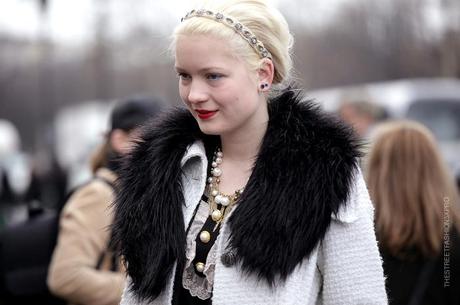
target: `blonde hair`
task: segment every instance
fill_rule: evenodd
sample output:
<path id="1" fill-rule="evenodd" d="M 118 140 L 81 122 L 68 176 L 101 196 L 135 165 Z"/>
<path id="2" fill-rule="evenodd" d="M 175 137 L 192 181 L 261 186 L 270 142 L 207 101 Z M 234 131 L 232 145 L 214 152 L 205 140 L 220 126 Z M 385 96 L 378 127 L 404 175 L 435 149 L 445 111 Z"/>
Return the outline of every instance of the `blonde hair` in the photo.
<path id="1" fill-rule="evenodd" d="M 202 9 L 211 10 L 217 13 L 221 13 L 229 17 L 233 17 L 250 30 L 272 55 L 272 59 L 275 69 L 273 84 L 283 85 L 288 83 L 291 74 L 292 64 L 291 52 L 293 44 L 293 38 L 291 34 L 287 23 L 285 19 L 278 10 L 267 5 L 266 1 L 260 0 L 207 0 L 201 1 L 201 5 L 197 5 L 196 9 Z M 206 18 L 194 17 L 183 21 L 176 28 L 173 34 L 171 48 L 174 53 L 177 38 L 182 35 L 211 35 L 215 37 L 229 42 L 237 55 L 244 59 L 250 69 L 257 70 L 261 64 L 261 58 L 248 42 L 231 28 L 213 20 Z"/>
<path id="2" fill-rule="evenodd" d="M 406 250 L 414 248 L 425 257 L 435 256 L 440 253 L 445 227 L 445 201 L 449 201 L 449 217 L 458 228 L 459 223 L 458 202 L 458 194 L 454 180 L 448 171 L 436 146 L 435 139 L 429 130 L 421 124 L 410 121 L 395 121 L 380 124 L 375 131 L 375 141 L 368 156 L 366 175 L 369 191 L 376 210 L 376 229 L 380 242 L 384 248 L 394 255 L 404 254 Z"/>

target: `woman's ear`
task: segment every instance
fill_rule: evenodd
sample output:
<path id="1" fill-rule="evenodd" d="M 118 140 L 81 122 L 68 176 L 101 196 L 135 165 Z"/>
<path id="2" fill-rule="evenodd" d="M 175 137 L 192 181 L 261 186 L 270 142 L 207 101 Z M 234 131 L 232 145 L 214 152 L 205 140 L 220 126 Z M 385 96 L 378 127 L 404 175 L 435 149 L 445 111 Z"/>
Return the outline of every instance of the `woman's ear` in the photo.
<path id="1" fill-rule="evenodd" d="M 261 61 L 260 66 L 257 72 L 258 74 L 259 87 L 259 91 L 268 91 L 272 84 L 274 76 L 274 66 L 272 60 L 271 60 L 267 58 L 263 58 Z"/>
<path id="2" fill-rule="evenodd" d="M 116 152 L 123 155 L 127 153 L 129 151 L 130 147 L 130 143 L 129 134 L 126 132 L 120 129 L 114 129 L 110 134 L 110 143 L 115 152 Z"/>

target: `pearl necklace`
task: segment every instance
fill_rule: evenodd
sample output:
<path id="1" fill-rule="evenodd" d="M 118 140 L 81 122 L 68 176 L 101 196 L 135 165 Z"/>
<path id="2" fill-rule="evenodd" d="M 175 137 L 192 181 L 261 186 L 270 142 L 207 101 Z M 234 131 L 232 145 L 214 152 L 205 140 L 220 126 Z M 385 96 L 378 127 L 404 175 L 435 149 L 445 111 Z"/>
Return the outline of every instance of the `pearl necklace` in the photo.
<path id="1" fill-rule="evenodd" d="M 231 195 L 227 195 L 220 192 L 219 189 L 220 178 L 223 174 L 222 170 L 219 166 L 223 160 L 223 154 L 219 148 L 217 148 L 214 154 L 213 160 L 211 166 L 211 175 L 208 179 L 209 200 L 210 212 L 211 218 L 217 223 L 213 230 L 215 231 L 218 226 L 228 214 L 233 206 L 237 201 L 243 192 L 244 188 L 242 188 L 236 191 Z"/>

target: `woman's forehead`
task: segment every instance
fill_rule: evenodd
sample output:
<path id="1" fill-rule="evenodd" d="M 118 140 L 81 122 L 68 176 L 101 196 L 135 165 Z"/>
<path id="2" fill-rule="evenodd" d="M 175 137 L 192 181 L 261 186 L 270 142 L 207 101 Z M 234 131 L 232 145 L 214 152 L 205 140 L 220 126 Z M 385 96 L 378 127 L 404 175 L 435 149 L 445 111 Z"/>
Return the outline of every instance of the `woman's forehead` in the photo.
<path id="1" fill-rule="evenodd" d="M 189 35 L 191 36 L 180 35 L 177 39 L 175 53 L 175 64 L 177 68 L 187 69 L 187 66 L 192 67 L 200 67 L 201 70 L 204 67 L 224 67 L 236 64 L 238 61 L 237 57 L 227 42 L 222 39 L 209 35 Z"/>

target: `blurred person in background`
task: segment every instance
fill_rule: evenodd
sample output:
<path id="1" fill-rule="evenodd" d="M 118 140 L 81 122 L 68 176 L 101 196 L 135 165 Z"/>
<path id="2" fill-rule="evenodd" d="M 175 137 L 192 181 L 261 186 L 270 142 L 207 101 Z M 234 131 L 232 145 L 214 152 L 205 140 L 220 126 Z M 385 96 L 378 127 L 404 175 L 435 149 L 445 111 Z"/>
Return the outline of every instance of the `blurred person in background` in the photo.
<path id="1" fill-rule="evenodd" d="M 33 213 L 33 209 L 53 208 L 51 209 L 61 210 L 62 206 L 65 202 L 68 189 L 68 182 L 67 173 L 65 169 L 59 165 L 56 155 L 52 149 L 52 152 L 41 152 L 36 154 L 32 161 L 31 172 L 31 178 L 29 187 L 25 196 L 25 199 L 29 206 L 29 213 Z"/>
<path id="2" fill-rule="evenodd" d="M 408 121 L 386 122 L 376 128 L 374 141 L 368 156 L 366 176 L 370 194 L 376 209 L 376 228 L 379 244 L 384 261 L 384 268 L 387 278 L 387 289 L 391 305 L 408 304 L 412 305 L 419 304 L 433 305 L 440 304 L 460 304 L 460 242 L 458 233 L 459 225 L 459 198 L 454 179 L 448 171 L 436 145 L 434 137 L 428 129 L 419 123 Z"/>
<path id="3" fill-rule="evenodd" d="M 370 148 L 370 140 L 374 127 L 378 122 L 387 118 L 387 115 L 383 108 L 373 103 L 368 95 L 365 91 L 358 90 L 358 91 L 345 92 L 342 97 L 342 101 L 339 107 L 338 112 L 339 117 L 354 130 L 361 142 L 360 150 L 363 157 L 366 156 Z M 360 158 L 360 165 L 362 169 L 365 165 L 365 158 Z"/>
<path id="4" fill-rule="evenodd" d="M 0 230 L 5 227 L 22 220 L 27 217 L 27 209 L 25 200 L 25 196 L 30 183 L 31 172 L 30 159 L 27 153 L 21 150 L 21 141 L 19 133 L 16 127 L 10 122 L 6 120 L 0 119 Z"/>
<path id="5" fill-rule="evenodd" d="M 118 259 L 109 246 L 111 234 L 109 228 L 112 221 L 112 215 L 110 207 L 114 197 L 116 174 L 122 156 L 126 155 L 132 148 L 138 135 L 139 126 L 159 112 L 159 103 L 149 99 L 137 98 L 128 100 L 116 106 L 111 114 L 111 129 L 102 145 L 94 156 L 91 165 L 95 177 L 90 182 L 74 191 L 65 205 L 61 214 L 60 225 L 58 240 L 49 269 L 48 278 L 48 285 L 52 293 L 66 300 L 71 304 L 88 305 L 114 305 L 120 302 L 125 277 Z"/>
<path id="6" fill-rule="evenodd" d="M 19 147 L 20 143 L 19 134 L 17 130 L 14 125 L 10 122 L 6 120 L 0 119 L 0 207 L 2 210 L 5 204 L 11 204 L 15 200 L 13 192 L 11 188 L 9 175 L 8 172 L 8 162 L 11 158 L 15 154 L 19 153 Z"/>
<path id="7" fill-rule="evenodd" d="M 341 98 L 341 103 L 338 110 L 338 114 L 341 119 L 348 124 L 351 125 L 360 138 L 364 140 L 368 140 L 373 127 L 376 123 L 387 118 L 387 115 L 384 109 L 377 104 L 373 103 L 369 95 L 364 90 L 359 90 L 357 91 L 345 92 Z"/>

